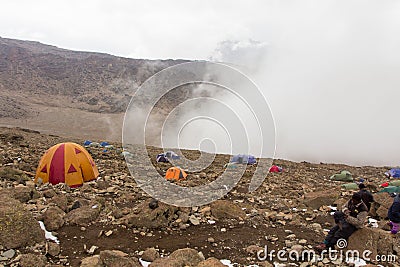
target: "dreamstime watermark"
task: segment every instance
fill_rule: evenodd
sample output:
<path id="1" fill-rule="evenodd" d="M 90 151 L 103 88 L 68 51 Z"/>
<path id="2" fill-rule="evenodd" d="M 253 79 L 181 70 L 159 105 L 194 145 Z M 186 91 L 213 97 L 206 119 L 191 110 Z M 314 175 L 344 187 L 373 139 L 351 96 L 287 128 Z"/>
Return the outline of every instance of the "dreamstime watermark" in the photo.
<path id="1" fill-rule="evenodd" d="M 347 241 L 344 239 L 339 239 L 336 244 L 338 249 L 331 249 L 331 248 L 323 250 L 319 253 L 314 250 L 310 249 L 305 249 L 301 251 L 296 250 L 292 249 L 286 250 L 287 249 L 275 250 L 268 250 L 268 246 L 265 245 L 264 249 L 257 252 L 257 256 L 258 260 L 263 261 L 268 261 L 272 262 L 277 260 L 281 262 L 286 262 L 290 261 L 295 262 L 301 262 L 305 261 L 310 262 L 322 262 L 325 258 L 332 262 L 338 261 L 339 262 L 357 262 L 361 260 L 368 262 L 396 262 L 398 258 L 397 255 L 392 254 L 384 255 L 378 255 L 372 256 L 373 252 L 369 250 L 360 251 L 348 249 L 349 250 L 344 250 L 347 246 Z"/>
<path id="2" fill-rule="evenodd" d="M 197 146 L 201 151 L 201 145 L 207 142 L 217 148 L 221 142 L 230 150 L 225 154 L 252 154 L 259 160 L 249 183 L 249 192 L 254 191 L 261 185 L 267 175 L 272 162 L 275 151 L 275 125 L 269 105 L 261 91 L 246 75 L 234 68 L 224 64 L 208 62 L 190 62 L 176 65 L 166 68 L 152 76 L 139 87 L 132 98 L 125 114 L 123 129 L 123 145 L 125 158 L 130 172 L 139 186 L 152 197 L 171 205 L 188 207 L 205 205 L 223 197 L 239 182 L 246 170 L 246 165 L 238 164 L 234 170 L 228 168 L 214 180 L 206 184 L 190 187 L 180 186 L 167 180 L 159 174 L 157 166 L 153 165 L 146 146 L 154 142 L 165 151 L 171 149 L 182 157 L 178 160 L 171 160 L 172 164 L 190 173 L 195 173 L 206 169 L 213 163 L 218 149 L 211 153 L 202 152 L 199 158 L 195 160 L 188 159 L 180 151 L 182 141 L 192 141 L 192 147 Z M 220 132 L 215 136 L 216 131 Z"/>

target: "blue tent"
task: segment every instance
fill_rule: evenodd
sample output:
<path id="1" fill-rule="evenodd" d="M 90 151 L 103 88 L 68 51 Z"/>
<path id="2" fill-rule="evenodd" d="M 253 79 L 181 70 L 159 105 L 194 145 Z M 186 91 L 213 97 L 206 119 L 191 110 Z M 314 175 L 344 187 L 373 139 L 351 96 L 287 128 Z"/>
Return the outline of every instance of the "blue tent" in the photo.
<path id="1" fill-rule="evenodd" d="M 162 162 L 166 163 L 169 162 L 168 158 L 164 156 L 166 155 L 163 153 L 161 153 L 157 155 L 156 161 L 158 162 Z"/>
<path id="2" fill-rule="evenodd" d="M 400 178 L 400 169 L 396 168 L 398 169 L 395 168 L 390 170 L 386 173 L 384 174 L 386 174 L 390 177 L 396 178 Z"/>
<path id="3" fill-rule="evenodd" d="M 170 159 L 172 159 L 177 160 L 175 159 L 180 159 L 180 156 L 174 152 L 172 151 L 168 151 L 164 153 L 164 156 Z"/>
<path id="4" fill-rule="evenodd" d="M 256 161 L 255 157 L 251 155 L 239 154 L 234 156 L 233 156 L 230 162 L 232 162 L 242 164 L 255 164 L 256 162 Z"/>
<path id="5" fill-rule="evenodd" d="M 86 146 L 89 146 L 92 142 L 93 141 L 87 140 L 83 143 L 85 147 Z"/>
<path id="6" fill-rule="evenodd" d="M 103 147 L 110 145 L 109 144 L 109 143 L 104 141 L 99 144 Z"/>

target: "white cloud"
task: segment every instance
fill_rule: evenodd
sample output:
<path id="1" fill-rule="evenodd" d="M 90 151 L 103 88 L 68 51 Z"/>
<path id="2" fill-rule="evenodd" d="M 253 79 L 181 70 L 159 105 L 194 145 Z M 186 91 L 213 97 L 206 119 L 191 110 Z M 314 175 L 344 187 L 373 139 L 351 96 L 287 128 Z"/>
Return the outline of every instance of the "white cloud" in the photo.
<path id="1" fill-rule="evenodd" d="M 259 66 L 259 72 L 253 77 L 268 98 L 277 121 L 278 141 L 278 156 L 298 160 L 329 161 L 348 161 L 363 164 L 396 164 L 399 144 L 400 127 L 396 126 L 400 83 L 400 34 L 400 2 L 394 0 L 382 1 L 332 1 L 307 0 L 301 1 L 189 1 L 109 1 L 47 0 L 39 1 L 17 0 L 13 1 L 2 1 L 0 12 L 0 36 L 21 39 L 31 39 L 71 49 L 106 52 L 111 54 L 140 58 L 172 58 L 207 59 L 211 56 L 218 60 L 226 60 L 236 64 Z M 258 56 L 267 54 L 265 58 Z"/>

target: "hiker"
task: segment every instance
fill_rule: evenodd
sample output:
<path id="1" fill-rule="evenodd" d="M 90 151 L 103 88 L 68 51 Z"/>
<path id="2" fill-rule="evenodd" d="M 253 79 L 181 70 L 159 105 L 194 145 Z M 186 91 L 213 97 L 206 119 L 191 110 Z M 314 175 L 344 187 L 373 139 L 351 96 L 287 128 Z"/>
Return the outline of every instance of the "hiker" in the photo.
<path id="1" fill-rule="evenodd" d="M 320 252 L 326 249 L 333 249 L 339 239 L 347 239 L 358 229 L 363 227 L 367 217 L 368 212 L 365 204 L 363 203 L 360 192 L 357 192 L 352 195 L 352 197 L 343 207 L 342 211 L 336 211 L 334 214 L 335 226 L 330 230 L 323 243 L 318 245 L 313 248 Z"/>
<path id="2" fill-rule="evenodd" d="M 362 183 L 358 186 L 360 190 L 359 192 L 361 195 L 362 200 L 367 207 L 368 209 L 368 211 L 370 211 L 371 205 L 374 201 L 373 195 L 367 189 L 365 184 Z"/>
<path id="3" fill-rule="evenodd" d="M 393 202 L 388 211 L 388 217 L 390 221 L 389 224 L 390 227 L 391 225 L 391 234 L 397 234 L 400 228 L 400 194 L 397 194 Z"/>

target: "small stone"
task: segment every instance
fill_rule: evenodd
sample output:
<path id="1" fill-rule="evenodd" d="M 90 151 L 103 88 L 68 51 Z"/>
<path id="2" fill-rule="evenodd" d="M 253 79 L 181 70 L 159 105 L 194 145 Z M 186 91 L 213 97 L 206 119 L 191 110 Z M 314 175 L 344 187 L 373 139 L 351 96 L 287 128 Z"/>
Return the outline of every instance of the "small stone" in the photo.
<path id="1" fill-rule="evenodd" d="M 153 262 L 154 261 L 158 258 L 160 258 L 160 255 L 158 251 L 154 248 L 149 248 L 145 250 L 141 256 L 142 256 L 142 260 L 149 262 Z"/>
<path id="2" fill-rule="evenodd" d="M 204 213 L 203 214 L 211 211 L 211 207 L 209 206 L 207 206 L 203 208 L 200 210 L 200 213 Z"/>
<path id="3" fill-rule="evenodd" d="M 6 251 L 1 254 L 1 256 L 8 258 L 6 259 L 10 259 L 13 258 L 15 255 L 15 250 L 11 249 L 10 249 Z"/>
<path id="4" fill-rule="evenodd" d="M 207 239 L 208 242 L 213 243 L 215 242 L 214 238 L 210 237 Z"/>
<path id="5" fill-rule="evenodd" d="M 289 235 L 285 238 L 292 240 L 296 238 L 296 235 L 295 234 L 291 234 Z"/>
<path id="6" fill-rule="evenodd" d="M 92 245 L 94 246 L 90 246 L 92 247 L 88 250 L 88 254 L 92 255 L 93 253 L 94 255 L 95 250 L 99 247 Z"/>
<path id="7" fill-rule="evenodd" d="M 98 235 L 98 237 L 101 237 L 104 231 L 102 230 L 101 230 Z"/>
<path id="8" fill-rule="evenodd" d="M 298 243 L 302 245 L 303 245 L 307 244 L 307 240 L 305 239 L 301 239 L 301 241 L 300 239 Z"/>
<path id="9" fill-rule="evenodd" d="M 54 257 L 60 254 L 60 245 L 50 242 L 52 243 L 48 243 L 47 252 L 50 255 Z"/>
<path id="10" fill-rule="evenodd" d="M 198 225 L 200 224 L 200 220 L 196 217 L 193 215 L 192 214 L 189 218 L 189 221 L 194 225 Z"/>
<path id="11" fill-rule="evenodd" d="M 322 262 L 322 263 L 326 264 L 330 263 L 330 260 L 328 258 L 324 258 Z"/>
<path id="12" fill-rule="evenodd" d="M 113 234 L 113 232 L 114 231 L 110 230 L 105 233 L 105 234 L 107 237 Z"/>
<path id="13" fill-rule="evenodd" d="M 221 228 L 221 232 L 226 232 L 227 231 L 226 228 Z"/>
<path id="14" fill-rule="evenodd" d="M 300 254 L 303 250 L 303 246 L 299 245 L 293 245 L 292 247 L 291 245 L 291 250 L 294 251 L 298 252 Z"/>

